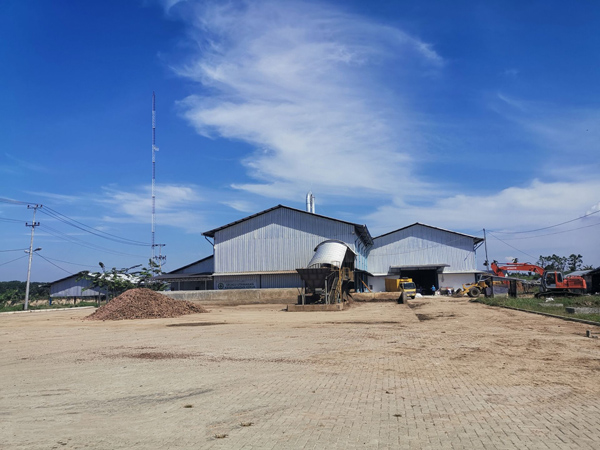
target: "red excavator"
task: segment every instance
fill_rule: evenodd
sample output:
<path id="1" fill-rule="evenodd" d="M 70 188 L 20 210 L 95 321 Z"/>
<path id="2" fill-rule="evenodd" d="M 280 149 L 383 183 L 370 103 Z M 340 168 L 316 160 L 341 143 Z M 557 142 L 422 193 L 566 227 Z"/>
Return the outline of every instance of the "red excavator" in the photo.
<path id="1" fill-rule="evenodd" d="M 493 272 L 498 276 L 507 277 L 507 271 L 532 272 L 536 273 L 541 276 L 540 280 L 541 284 L 541 290 L 534 296 L 539 297 L 543 297 L 551 295 L 561 296 L 574 296 L 583 295 L 586 291 L 587 286 L 585 281 L 582 277 L 576 276 L 563 276 L 563 273 L 558 271 L 547 271 L 536 265 L 528 263 L 507 263 L 500 265 L 495 260 L 491 265 Z"/>

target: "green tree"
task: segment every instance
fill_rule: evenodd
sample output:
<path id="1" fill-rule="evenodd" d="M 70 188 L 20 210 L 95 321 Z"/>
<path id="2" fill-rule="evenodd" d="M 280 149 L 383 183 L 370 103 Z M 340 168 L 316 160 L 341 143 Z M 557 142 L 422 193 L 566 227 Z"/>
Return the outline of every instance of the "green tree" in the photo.
<path id="1" fill-rule="evenodd" d="M 568 258 L 568 267 L 569 271 L 573 271 L 580 270 L 583 264 L 583 258 L 581 254 L 571 254 Z"/>
<path id="2" fill-rule="evenodd" d="M 139 265 L 128 268 L 118 269 L 114 267 L 107 271 L 104 264 L 101 261 L 99 264 L 103 272 L 83 272 L 78 279 L 85 279 L 91 281 L 91 287 L 96 287 L 106 292 L 108 297 L 114 297 L 119 295 L 127 290 L 137 288 L 148 288 L 157 291 L 166 290 L 169 284 L 151 279 L 161 273 L 160 267 L 153 261 L 149 259 L 149 265 L 133 272 L 129 271 L 142 266 Z"/>
<path id="3" fill-rule="evenodd" d="M 9 281 L 5 282 L 0 282 L 0 305 L 12 305 L 23 301 L 25 296 L 26 282 L 20 281 Z M 30 284 L 30 300 L 48 299 L 50 291 L 48 283 L 32 282 Z"/>

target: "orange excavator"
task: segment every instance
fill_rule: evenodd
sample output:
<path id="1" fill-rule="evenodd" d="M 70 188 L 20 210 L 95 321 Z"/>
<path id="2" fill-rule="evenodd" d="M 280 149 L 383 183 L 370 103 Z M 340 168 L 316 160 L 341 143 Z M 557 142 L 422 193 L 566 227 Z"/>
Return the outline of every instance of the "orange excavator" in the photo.
<path id="1" fill-rule="evenodd" d="M 582 295 L 586 292 L 587 286 L 585 281 L 582 277 L 576 276 L 563 276 L 563 273 L 558 271 L 545 271 L 542 267 L 528 263 L 507 263 L 500 265 L 495 260 L 491 265 L 493 272 L 498 276 L 506 277 L 508 271 L 533 272 L 540 275 L 541 290 L 534 296 L 539 297 L 543 297 L 551 295 L 574 296 Z"/>

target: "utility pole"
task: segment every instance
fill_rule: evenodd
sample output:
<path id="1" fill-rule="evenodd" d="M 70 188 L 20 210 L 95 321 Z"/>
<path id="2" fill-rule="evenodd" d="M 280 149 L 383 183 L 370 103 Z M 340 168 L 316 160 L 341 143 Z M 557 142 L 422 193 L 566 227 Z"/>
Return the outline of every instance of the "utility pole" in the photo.
<path id="1" fill-rule="evenodd" d="M 163 247 L 167 244 L 154 244 L 153 247 L 159 247 L 159 255 L 154 257 L 155 260 L 158 261 L 159 268 L 161 273 L 162 273 L 162 267 L 163 261 L 166 261 L 166 256 L 162 255 L 162 247 Z"/>
<path id="2" fill-rule="evenodd" d="M 24 310 L 28 310 L 29 299 L 30 281 L 31 266 L 32 260 L 32 256 L 34 251 L 33 246 L 34 233 L 35 227 L 40 225 L 40 223 L 35 221 L 35 217 L 37 209 L 42 207 L 42 205 L 35 204 L 37 205 L 27 205 L 27 209 L 33 209 L 33 218 L 31 224 L 27 223 L 26 224 L 27 227 L 31 227 L 31 234 L 29 252 L 28 268 L 26 288 Z"/>
<path id="3" fill-rule="evenodd" d="M 486 231 L 484 227 L 483 229 L 484 237 L 484 241 L 485 249 L 486 259 L 484 264 L 489 271 L 489 262 L 488 255 L 487 244 Z"/>

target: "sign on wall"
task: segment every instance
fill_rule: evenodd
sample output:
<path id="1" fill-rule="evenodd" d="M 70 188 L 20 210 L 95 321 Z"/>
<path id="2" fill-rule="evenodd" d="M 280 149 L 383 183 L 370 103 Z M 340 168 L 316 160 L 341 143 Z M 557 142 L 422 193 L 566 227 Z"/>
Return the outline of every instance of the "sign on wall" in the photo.
<path id="1" fill-rule="evenodd" d="M 256 289 L 257 287 L 255 281 L 229 281 L 225 282 L 217 282 L 217 290 L 236 289 Z"/>

